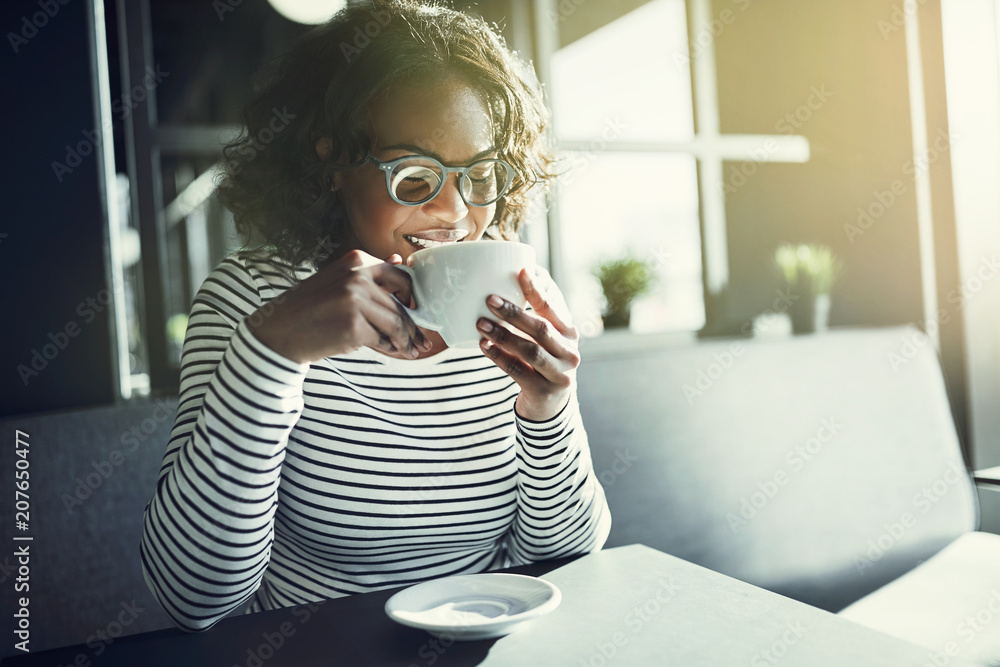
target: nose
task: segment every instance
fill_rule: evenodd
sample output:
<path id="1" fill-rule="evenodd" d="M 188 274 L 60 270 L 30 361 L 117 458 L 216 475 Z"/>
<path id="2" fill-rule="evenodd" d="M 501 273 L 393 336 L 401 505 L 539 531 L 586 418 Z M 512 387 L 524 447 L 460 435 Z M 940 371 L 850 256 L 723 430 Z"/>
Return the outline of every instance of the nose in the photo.
<path id="1" fill-rule="evenodd" d="M 423 205 L 425 211 L 430 214 L 446 222 L 456 222 L 468 216 L 469 210 L 462 197 L 459 187 L 460 174 L 454 173 L 448 175 L 442 188 L 438 195 Z"/>

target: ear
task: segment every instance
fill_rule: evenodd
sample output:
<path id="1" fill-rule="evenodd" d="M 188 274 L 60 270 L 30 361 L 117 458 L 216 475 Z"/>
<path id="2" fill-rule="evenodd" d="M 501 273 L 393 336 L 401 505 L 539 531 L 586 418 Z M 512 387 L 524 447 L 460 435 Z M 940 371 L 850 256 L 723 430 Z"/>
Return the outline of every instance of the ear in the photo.
<path id="1" fill-rule="evenodd" d="M 332 138 L 328 137 L 323 137 L 318 140 L 315 147 L 316 153 L 320 160 L 324 161 L 328 161 L 332 158 L 333 146 Z"/>

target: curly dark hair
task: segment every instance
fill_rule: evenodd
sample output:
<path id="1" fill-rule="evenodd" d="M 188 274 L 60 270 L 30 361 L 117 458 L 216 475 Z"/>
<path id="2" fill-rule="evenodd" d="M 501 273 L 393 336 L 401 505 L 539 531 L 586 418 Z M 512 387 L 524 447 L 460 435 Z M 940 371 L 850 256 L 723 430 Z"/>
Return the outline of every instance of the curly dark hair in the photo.
<path id="1" fill-rule="evenodd" d="M 523 218 L 528 192 L 536 182 L 546 187 L 552 178 L 553 157 L 544 137 L 549 116 L 533 74 L 484 20 L 434 3 L 411 0 L 370 0 L 342 9 L 327 22 L 307 32 L 283 58 L 243 111 L 244 131 L 224 147 L 225 163 L 216 193 L 231 213 L 248 248 L 268 248 L 279 258 L 296 267 L 307 262 L 316 267 L 332 253 L 346 226 L 346 214 L 336 192 L 330 190 L 334 172 L 364 162 L 372 153 L 367 113 L 373 101 L 397 84 L 456 78 L 482 95 L 494 119 L 494 147 L 517 172 L 509 191 L 499 202 L 486 236 L 514 240 Z M 350 166 L 319 159 L 315 142 L 324 137 L 332 138 L 333 155 L 353 156 Z"/>

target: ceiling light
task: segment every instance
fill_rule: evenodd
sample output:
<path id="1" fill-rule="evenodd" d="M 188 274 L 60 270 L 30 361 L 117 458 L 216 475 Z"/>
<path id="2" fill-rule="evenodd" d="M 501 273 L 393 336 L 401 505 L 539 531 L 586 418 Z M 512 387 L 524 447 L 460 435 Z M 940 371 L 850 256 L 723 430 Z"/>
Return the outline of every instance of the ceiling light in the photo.
<path id="1" fill-rule="evenodd" d="M 322 23 L 330 19 L 332 15 L 347 5 L 347 0 L 269 0 L 270 4 L 276 11 L 289 20 L 303 24 L 317 24 Z"/>

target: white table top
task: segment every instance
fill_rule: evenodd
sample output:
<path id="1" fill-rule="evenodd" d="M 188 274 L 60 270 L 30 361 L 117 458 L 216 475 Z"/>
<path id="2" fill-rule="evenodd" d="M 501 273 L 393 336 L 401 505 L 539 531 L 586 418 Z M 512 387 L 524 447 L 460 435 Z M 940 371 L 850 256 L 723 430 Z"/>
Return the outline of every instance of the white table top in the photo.
<path id="1" fill-rule="evenodd" d="M 516 633 L 498 640 L 490 649 L 483 666 L 542 665 L 564 665 L 573 667 L 650 666 L 669 665 L 719 667 L 746 665 L 752 667 L 793 666 L 895 667 L 935 665 L 930 651 L 842 619 L 836 615 L 753 586 L 638 544 L 594 553 L 542 576 L 559 587 L 564 597 L 559 608 Z M 946 656 L 949 667 L 973 664 Z"/>

